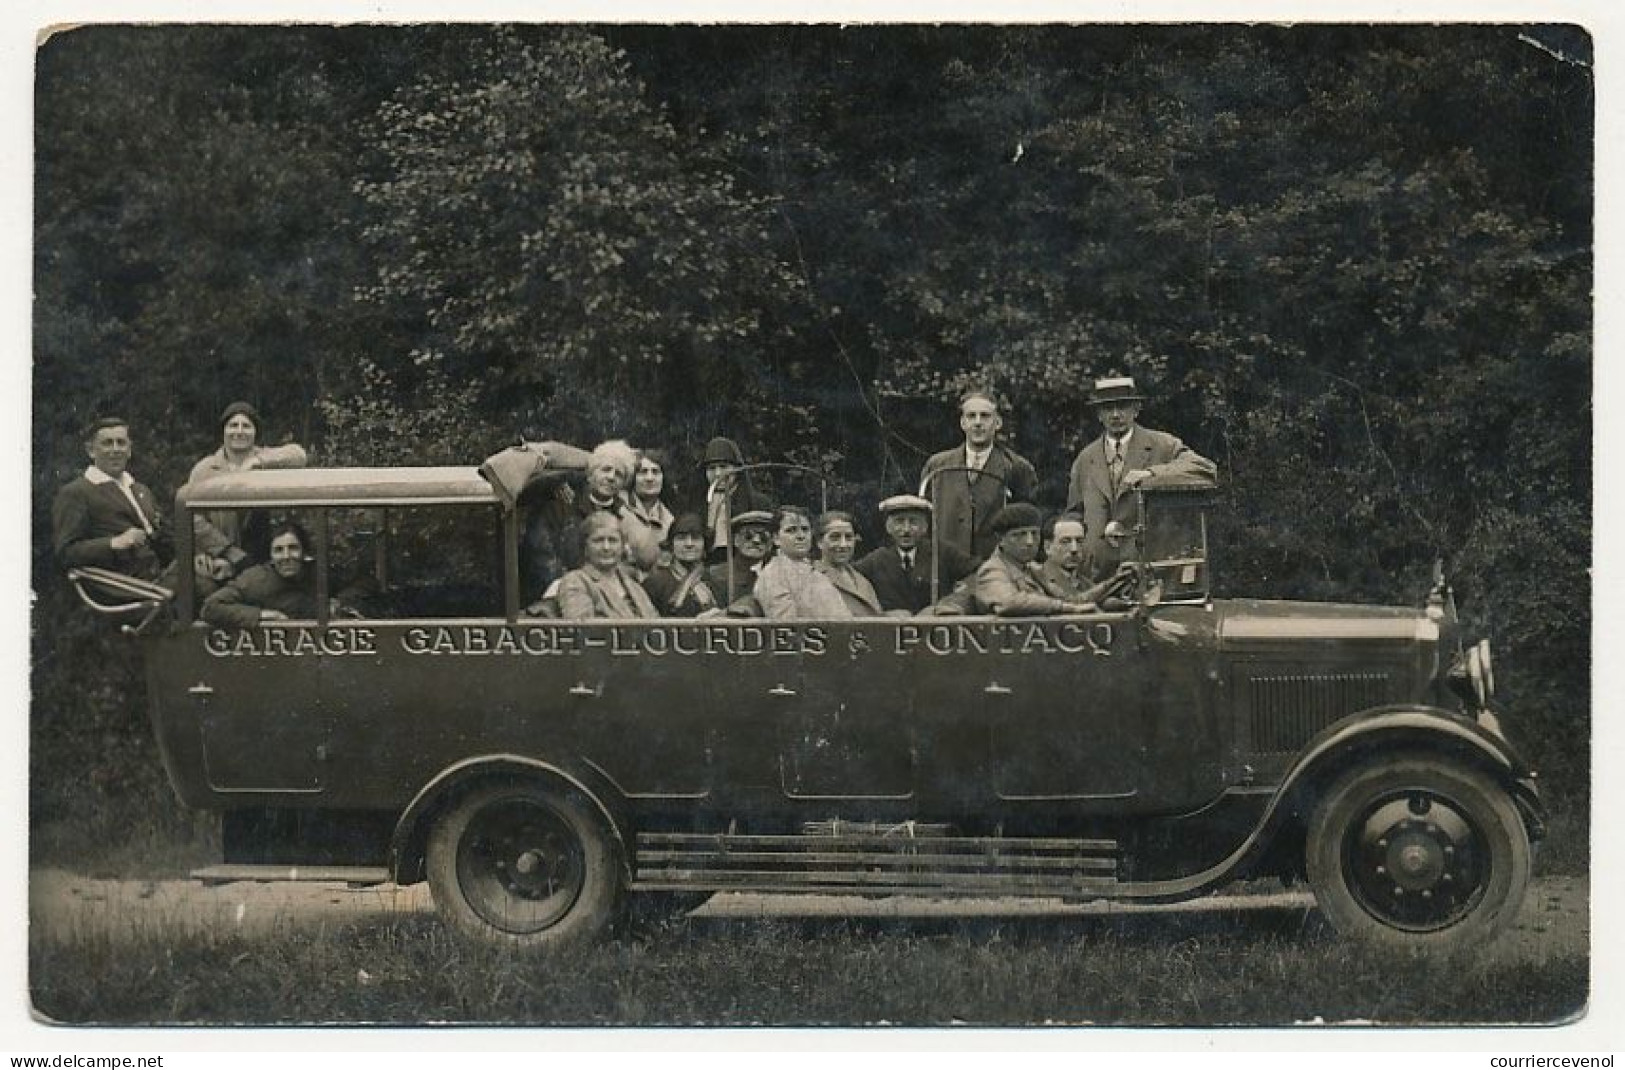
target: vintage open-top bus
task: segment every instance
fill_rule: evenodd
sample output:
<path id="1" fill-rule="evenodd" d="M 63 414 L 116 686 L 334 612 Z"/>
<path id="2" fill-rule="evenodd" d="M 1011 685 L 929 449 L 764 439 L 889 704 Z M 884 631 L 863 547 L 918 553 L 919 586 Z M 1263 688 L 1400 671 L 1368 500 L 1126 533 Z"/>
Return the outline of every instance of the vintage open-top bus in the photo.
<path id="1" fill-rule="evenodd" d="M 202 878 L 429 882 L 438 908 L 457 930 L 491 941 L 539 949 L 602 932 L 633 896 L 701 894 L 720 890 L 1183 900 L 1250 876 L 1306 877 L 1333 926 L 1357 937 L 1413 945 L 1473 946 L 1507 927 L 1521 906 L 1542 821 L 1532 773 L 1499 731 L 1487 643 L 1467 644 L 1442 581 L 1421 609 L 1211 598 L 1204 490 L 1144 487 L 1133 584 L 1095 613 L 1061 617 L 926 616 L 817 621 L 746 618 L 579 621 L 524 616 L 519 510 L 472 467 L 249 471 L 183 490 L 176 501 L 181 560 L 189 560 L 193 513 L 206 509 L 293 513 L 313 535 L 319 616 L 226 632 L 203 624 L 189 576 L 166 607 L 157 592 L 138 610 L 154 728 L 170 779 L 184 804 L 223 813 L 224 859 Z M 329 608 L 342 587 L 356 616 Z"/>

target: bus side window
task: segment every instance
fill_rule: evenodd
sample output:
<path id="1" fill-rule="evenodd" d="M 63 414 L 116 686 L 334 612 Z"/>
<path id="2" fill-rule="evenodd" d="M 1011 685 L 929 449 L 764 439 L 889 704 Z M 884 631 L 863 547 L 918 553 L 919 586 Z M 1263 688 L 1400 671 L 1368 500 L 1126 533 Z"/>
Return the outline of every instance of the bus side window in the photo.
<path id="1" fill-rule="evenodd" d="M 335 510 L 333 544 L 341 575 L 346 558 L 355 565 L 352 575 L 367 578 L 351 584 L 357 612 L 374 619 L 404 619 L 503 616 L 501 515 L 493 506 L 429 505 L 425 506 Z"/>

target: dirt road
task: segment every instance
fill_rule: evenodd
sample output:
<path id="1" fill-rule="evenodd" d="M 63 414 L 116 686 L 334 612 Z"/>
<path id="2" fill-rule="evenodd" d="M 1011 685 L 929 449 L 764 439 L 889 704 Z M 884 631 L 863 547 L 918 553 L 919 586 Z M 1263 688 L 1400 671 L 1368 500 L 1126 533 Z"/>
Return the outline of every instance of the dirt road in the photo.
<path id="1" fill-rule="evenodd" d="M 52 942 L 131 937 L 156 930 L 172 931 L 267 933 L 293 925 L 314 934 L 343 925 L 378 923 L 434 910 L 427 886 L 351 888 L 341 884 L 228 884 L 209 887 L 193 881 L 108 880 L 87 878 L 56 869 L 35 869 L 30 876 L 30 927 L 36 937 Z M 1227 911 L 1309 911 L 1314 903 L 1307 891 L 1213 895 L 1191 903 L 1166 905 L 1108 903 L 1064 904 L 1057 900 L 956 900 L 719 894 L 695 912 L 695 917 L 859 917 L 870 918 L 1096 916 Z M 1557 955 L 1585 954 L 1590 942 L 1589 881 L 1583 877 L 1547 877 L 1534 882 L 1516 928 L 1492 947 L 1495 958 L 1532 964 Z"/>

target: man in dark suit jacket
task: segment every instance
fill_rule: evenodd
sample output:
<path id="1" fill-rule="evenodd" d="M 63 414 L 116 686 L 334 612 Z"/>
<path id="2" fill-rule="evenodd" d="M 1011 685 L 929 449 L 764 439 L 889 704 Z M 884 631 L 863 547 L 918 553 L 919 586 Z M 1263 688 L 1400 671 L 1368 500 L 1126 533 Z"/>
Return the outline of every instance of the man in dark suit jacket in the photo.
<path id="1" fill-rule="evenodd" d="M 961 446 L 931 456 L 922 470 L 920 495 L 931 501 L 942 545 L 949 545 L 979 561 L 990 555 L 997 541 L 989 527 L 990 518 L 1009 501 L 1032 499 L 1038 479 L 1031 463 L 995 440 L 1002 421 L 996 400 L 988 393 L 972 390 L 960 400 L 960 425 L 965 437 Z"/>
<path id="2" fill-rule="evenodd" d="M 945 542 L 940 545 L 940 553 L 934 557 L 929 536 L 931 505 L 925 499 L 911 495 L 899 495 L 882 501 L 879 507 L 884 517 L 889 544 L 866 555 L 853 566 L 870 581 L 884 611 L 890 614 L 913 615 L 931 605 L 933 565 L 937 576 L 939 598 L 950 593 L 956 583 L 974 571 L 976 562 L 966 554 Z"/>
<path id="3" fill-rule="evenodd" d="M 1131 377 L 1097 379 L 1090 400 L 1105 433 L 1080 451 L 1071 468 L 1067 509 L 1083 514 L 1090 543 L 1088 554 L 1095 580 L 1110 574 L 1131 550 L 1124 540 L 1108 541 L 1108 524 L 1115 523 L 1130 532 L 1139 521 L 1133 488 L 1151 477 L 1185 479 L 1212 484 L 1216 479 L 1216 465 L 1184 444 L 1177 436 L 1139 426 L 1136 421 L 1144 398 Z"/>
<path id="4" fill-rule="evenodd" d="M 53 547 L 57 560 L 64 568 L 95 566 L 147 580 L 159 580 L 163 565 L 159 551 L 167 555 L 170 545 L 161 510 L 153 493 L 127 473 L 132 444 L 127 421 L 117 417 L 98 420 L 87 430 L 84 445 L 92 463 L 83 474 L 58 492 L 53 504 Z"/>

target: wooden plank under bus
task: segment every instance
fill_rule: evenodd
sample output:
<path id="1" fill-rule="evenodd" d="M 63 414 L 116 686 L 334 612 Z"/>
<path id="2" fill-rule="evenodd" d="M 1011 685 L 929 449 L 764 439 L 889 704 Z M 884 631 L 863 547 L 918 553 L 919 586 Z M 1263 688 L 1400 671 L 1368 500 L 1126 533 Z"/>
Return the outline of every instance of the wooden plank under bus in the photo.
<path id="1" fill-rule="evenodd" d="M 1115 859 L 1105 855 L 1038 856 L 1004 853 L 992 856 L 986 853 L 928 854 L 905 852 L 835 853 L 817 852 L 760 852 L 738 851 L 702 854 L 691 852 L 641 850 L 637 852 L 638 867 L 655 866 L 661 863 L 688 863 L 695 868 L 711 868 L 705 864 L 714 861 L 724 864 L 781 862 L 801 865 L 845 863 L 855 866 L 933 866 L 976 867 L 990 869 L 1115 870 Z"/>
<path id="2" fill-rule="evenodd" d="M 1020 849 L 1028 853 L 1038 850 L 1114 851 L 1118 849 L 1118 841 L 1094 839 L 995 837 L 885 836 L 881 835 L 825 836 L 815 834 L 797 835 L 764 835 L 721 833 L 686 833 L 638 832 L 637 837 L 640 851 L 644 842 L 651 845 L 712 844 L 745 847 L 772 846 L 808 846 L 814 844 L 821 848 L 842 847 L 873 848 L 877 843 L 983 849 Z"/>

